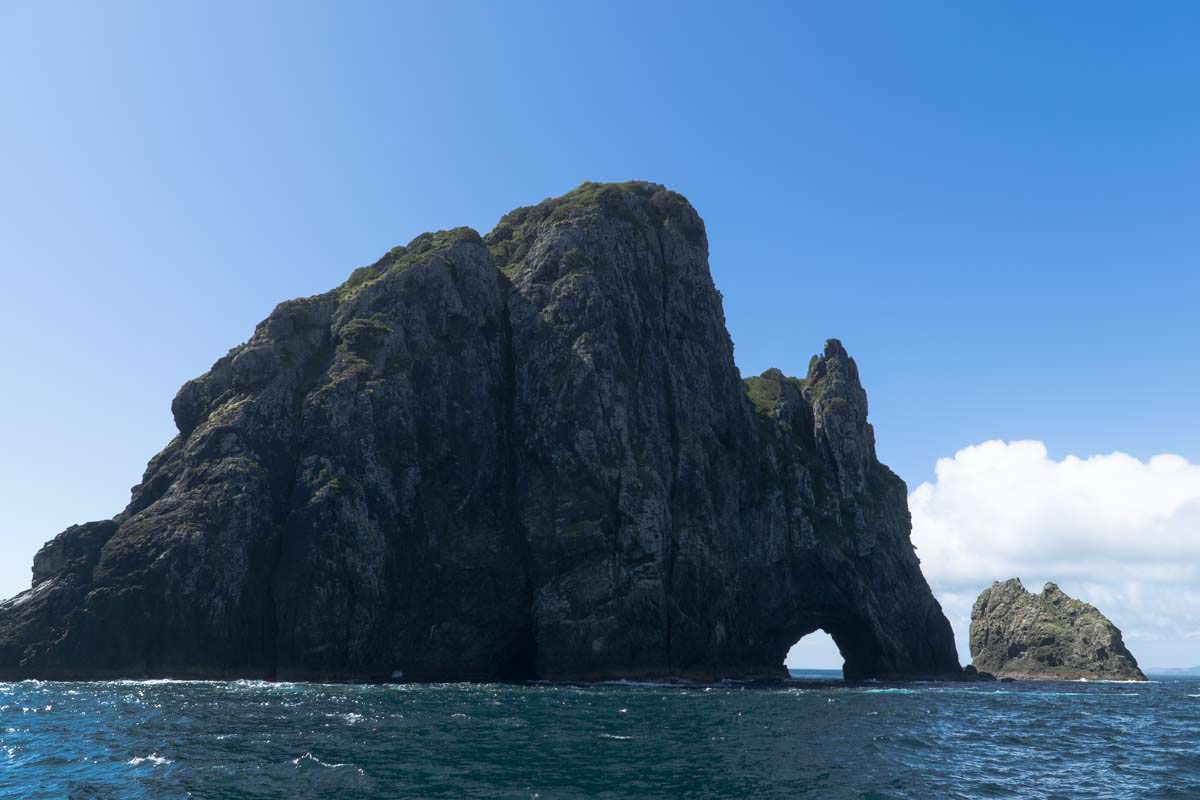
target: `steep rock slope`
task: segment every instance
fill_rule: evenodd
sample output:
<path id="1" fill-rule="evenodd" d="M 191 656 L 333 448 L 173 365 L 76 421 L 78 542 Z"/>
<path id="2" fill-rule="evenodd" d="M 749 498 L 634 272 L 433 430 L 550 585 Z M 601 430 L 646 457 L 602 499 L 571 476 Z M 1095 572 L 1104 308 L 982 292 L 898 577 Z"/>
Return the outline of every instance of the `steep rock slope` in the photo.
<path id="1" fill-rule="evenodd" d="M 876 459 L 866 400 L 853 359 L 832 339 L 801 380 L 772 371 L 743 382 L 735 366 L 720 299 L 709 274 L 704 224 L 685 199 L 656 184 L 585 184 L 567 195 L 510 213 L 483 239 L 467 228 L 425 235 L 359 271 L 333 292 L 281 304 L 244 343 L 181 389 L 172 407 L 180 434 L 151 462 L 127 509 L 112 520 L 70 528 L 38 552 L 32 589 L 0 605 L 0 677 L 176 676 L 353 679 L 437 679 L 780 676 L 785 652 L 800 636 L 823 627 L 842 649 L 847 676 L 954 676 L 959 672 L 950 628 L 921 574 L 911 545 L 904 484 Z"/>
<path id="2" fill-rule="evenodd" d="M 974 667 L 999 677 L 1021 680 L 1147 680 L 1123 642 L 1121 633 L 1096 607 L 1067 596 L 1055 583 L 1047 583 L 1040 594 L 1029 593 L 1016 578 L 1003 582 L 997 582 L 981 593 L 972 610 L 970 633 L 970 645 Z"/>

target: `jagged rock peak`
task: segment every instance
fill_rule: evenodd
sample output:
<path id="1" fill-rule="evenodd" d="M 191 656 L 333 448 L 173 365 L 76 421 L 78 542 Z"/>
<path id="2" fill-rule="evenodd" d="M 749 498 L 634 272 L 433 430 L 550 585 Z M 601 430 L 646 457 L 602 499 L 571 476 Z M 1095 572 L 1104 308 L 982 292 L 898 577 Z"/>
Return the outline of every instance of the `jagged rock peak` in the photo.
<path id="1" fill-rule="evenodd" d="M 825 628 L 840 646 L 849 677 L 956 676 L 959 672 L 951 631 L 923 577 L 912 549 L 904 483 L 877 461 L 858 368 L 835 339 L 802 380 L 774 370 L 742 382 L 710 272 L 704 224 L 686 199 L 656 183 L 593 184 L 508 214 L 483 238 L 467 227 L 424 234 L 355 272 L 330 292 L 281 303 L 245 342 L 181 388 L 172 405 L 179 433 L 149 464 L 126 509 L 110 520 L 69 528 L 38 553 L 32 590 L 0 605 L 0 678 L 133 676 L 302 679 L 697 678 L 780 676 L 785 652 L 800 636 Z"/>
<path id="2" fill-rule="evenodd" d="M 1039 595 L 1028 592 L 1017 578 L 996 582 L 980 594 L 971 612 L 970 645 L 974 667 L 997 677 L 1024 680 L 1146 680 L 1136 661 L 1123 642 L 1121 632 L 1094 606 L 1070 597 L 1054 583 L 1047 582 Z"/>

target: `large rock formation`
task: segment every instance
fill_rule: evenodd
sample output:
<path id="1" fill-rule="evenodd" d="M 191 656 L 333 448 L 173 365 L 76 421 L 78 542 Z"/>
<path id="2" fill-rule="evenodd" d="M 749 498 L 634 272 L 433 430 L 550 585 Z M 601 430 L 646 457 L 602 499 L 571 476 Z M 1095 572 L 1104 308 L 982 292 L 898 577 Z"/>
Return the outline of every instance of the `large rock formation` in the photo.
<path id="1" fill-rule="evenodd" d="M 1041 594 L 1029 593 L 1016 578 L 1003 582 L 997 582 L 981 593 L 972 610 L 970 633 L 970 646 L 974 668 L 999 677 L 1020 680 L 1147 680 L 1123 642 L 1121 632 L 1093 606 L 1067 596 L 1055 583 L 1046 583 Z"/>
<path id="2" fill-rule="evenodd" d="M 190 676 L 337 679 L 438 679 L 781 676 L 784 653 L 799 637 L 822 627 L 838 642 L 850 677 L 958 675 L 951 629 L 923 579 L 911 545 L 904 483 L 878 461 L 855 362 L 832 340 L 801 380 L 773 370 L 743 382 L 734 363 L 720 298 L 708 273 L 705 225 L 684 198 L 655 184 L 584 185 L 565 196 L 511 212 L 484 238 L 467 228 L 422 235 L 323 295 L 283 303 L 239 346 L 181 389 L 172 406 L 179 435 L 152 459 L 127 508 L 112 520 L 71 527 L 37 553 L 33 588 L 0 606 L 0 677 Z"/>

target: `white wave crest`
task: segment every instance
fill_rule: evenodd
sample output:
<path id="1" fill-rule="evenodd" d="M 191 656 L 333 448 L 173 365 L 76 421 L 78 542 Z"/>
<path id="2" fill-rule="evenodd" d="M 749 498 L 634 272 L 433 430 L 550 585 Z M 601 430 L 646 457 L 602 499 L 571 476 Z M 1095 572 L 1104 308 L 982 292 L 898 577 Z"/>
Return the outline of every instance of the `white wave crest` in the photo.
<path id="1" fill-rule="evenodd" d="M 126 762 L 130 765 L 137 766 L 146 763 L 150 763 L 156 766 L 168 765 L 174 763 L 173 761 L 164 757 L 155 752 L 145 757 L 135 757 Z"/>
<path id="2" fill-rule="evenodd" d="M 346 763 L 326 763 L 309 752 L 292 760 L 291 763 L 298 768 L 302 766 L 304 762 L 310 762 L 319 766 L 331 769 L 337 769 L 353 765 Z"/>

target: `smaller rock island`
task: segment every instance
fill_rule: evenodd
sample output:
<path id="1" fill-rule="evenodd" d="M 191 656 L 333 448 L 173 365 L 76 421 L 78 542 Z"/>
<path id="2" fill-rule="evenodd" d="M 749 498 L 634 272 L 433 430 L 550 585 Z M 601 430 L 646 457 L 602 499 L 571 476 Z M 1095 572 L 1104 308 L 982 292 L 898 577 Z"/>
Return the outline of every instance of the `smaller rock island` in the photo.
<path id="1" fill-rule="evenodd" d="M 992 584 L 981 593 L 973 606 L 970 629 L 970 649 L 975 669 L 1003 678 L 1022 680 L 1147 680 L 1134 657 L 1124 644 L 1120 630 L 1094 606 L 1068 596 L 1055 583 L 1046 583 L 1040 595 L 1026 590 L 1018 578 Z"/>

